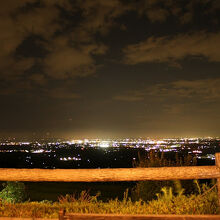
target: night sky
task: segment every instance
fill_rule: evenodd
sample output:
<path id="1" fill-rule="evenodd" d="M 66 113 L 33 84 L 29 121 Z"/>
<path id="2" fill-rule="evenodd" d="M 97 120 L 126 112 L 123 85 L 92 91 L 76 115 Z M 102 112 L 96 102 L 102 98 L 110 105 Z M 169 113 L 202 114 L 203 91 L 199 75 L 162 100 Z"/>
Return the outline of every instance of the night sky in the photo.
<path id="1" fill-rule="evenodd" d="M 220 0 L 84 0 L 1 0 L 0 6 L 0 136 L 81 138 L 112 137 L 167 137 L 190 136 L 219 136 L 220 130 Z"/>

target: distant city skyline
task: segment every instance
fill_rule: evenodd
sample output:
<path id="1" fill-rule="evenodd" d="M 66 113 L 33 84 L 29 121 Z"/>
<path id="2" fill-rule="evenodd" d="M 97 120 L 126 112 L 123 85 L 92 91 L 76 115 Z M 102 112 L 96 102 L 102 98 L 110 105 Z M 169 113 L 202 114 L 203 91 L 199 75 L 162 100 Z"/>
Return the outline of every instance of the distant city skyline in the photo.
<path id="1" fill-rule="evenodd" d="M 189 0 L 177 1 L 149 0 L 135 1 L 113 0 L 57 0 L 53 1 L 35 0 L 9 0 L 0 2 L 0 27 L 1 31 L 0 38 L 0 137 L 37 138 L 53 137 L 62 138 L 93 138 L 150 137 L 154 138 L 211 136 L 220 137 L 220 15 L 220 5 L 218 0 Z"/>

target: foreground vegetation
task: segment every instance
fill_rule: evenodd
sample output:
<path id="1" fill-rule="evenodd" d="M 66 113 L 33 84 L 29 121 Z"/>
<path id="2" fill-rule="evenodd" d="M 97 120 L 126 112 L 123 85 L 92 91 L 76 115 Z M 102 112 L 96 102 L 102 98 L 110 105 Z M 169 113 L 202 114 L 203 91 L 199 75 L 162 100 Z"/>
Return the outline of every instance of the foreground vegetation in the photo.
<path id="1" fill-rule="evenodd" d="M 213 180 L 210 184 L 201 184 L 196 180 L 192 180 L 188 181 L 141 181 L 137 183 L 135 187 L 128 189 L 124 194 L 124 198 L 120 200 L 118 199 L 110 199 L 107 201 L 101 201 L 99 193 L 95 196 L 90 196 L 88 192 L 83 191 L 78 196 L 73 194 L 73 195 L 60 196 L 57 201 L 54 202 L 46 200 L 38 202 L 26 201 L 28 197 L 26 193 L 24 183 L 16 182 L 8 182 L 4 184 L 4 188 L 0 193 L 0 216 L 15 217 L 49 218 L 57 218 L 59 210 L 64 209 L 68 212 L 79 213 L 120 214 L 219 214 L 217 190 L 216 184 Z M 166 159 L 163 154 L 159 154 L 154 152 L 150 152 L 147 158 L 139 159 L 139 164 L 134 164 L 134 166 L 145 167 L 176 166 L 184 166 L 195 165 L 196 161 L 192 157 L 188 156 L 182 159 L 177 156 L 175 161 L 171 161 Z"/>
<path id="2" fill-rule="evenodd" d="M 97 199 L 98 195 L 94 196 L 89 196 L 89 194 L 84 191 L 77 197 L 73 195 L 68 195 L 60 197 L 58 202 L 43 201 L 39 202 L 33 202 L 13 203 L 2 200 L 0 203 L 0 216 L 15 217 L 24 217 L 47 218 L 58 218 L 58 211 L 65 208 L 67 212 L 82 213 L 97 213 L 104 214 L 108 213 L 127 214 L 218 214 L 218 204 L 217 193 L 215 187 L 210 188 L 205 185 L 202 186 L 200 194 L 187 196 L 182 194 L 177 195 L 173 195 L 172 188 L 162 188 L 161 194 L 157 194 L 157 199 L 147 202 L 141 200 L 137 201 L 132 201 L 130 197 L 128 197 L 128 190 L 124 195 L 124 199 L 120 201 L 121 200 L 116 199 L 105 202 Z"/>

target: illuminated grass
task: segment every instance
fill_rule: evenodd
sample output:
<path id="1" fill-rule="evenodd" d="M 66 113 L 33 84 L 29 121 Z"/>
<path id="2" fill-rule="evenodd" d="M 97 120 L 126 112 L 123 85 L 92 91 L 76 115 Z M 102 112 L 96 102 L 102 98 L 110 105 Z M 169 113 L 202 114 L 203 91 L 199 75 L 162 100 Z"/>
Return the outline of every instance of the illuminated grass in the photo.
<path id="1" fill-rule="evenodd" d="M 183 195 L 177 196 L 169 195 L 165 193 L 158 195 L 158 199 L 148 202 L 144 202 L 140 200 L 133 203 L 130 198 L 127 197 L 127 193 L 125 193 L 124 199 L 121 201 L 117 199 L 111 200 L 107 202 L 98 201 L 96 196 L 90 196 L 86 193 L 82 192 L 79 198 L 76 199 L 75 196 L 68 195 L 64 197 L 60 197 L 58 202 L 53 203 L 48 201 L 36 202 L 28 202 L 11 204 L 9 203 L 0 203 L 0 216 L 17 217 L 31 217 L 58 218 L 58 211 L 65 208 L 67 212 L 82 213 L 98 213 L 103 214 L 107 213 L 128 214 L 218 214 L 217 205 L 218 203 L 216 191 L 212 190 L 203 196 L 201 195 L 193 195 L 187 196 Z"/>

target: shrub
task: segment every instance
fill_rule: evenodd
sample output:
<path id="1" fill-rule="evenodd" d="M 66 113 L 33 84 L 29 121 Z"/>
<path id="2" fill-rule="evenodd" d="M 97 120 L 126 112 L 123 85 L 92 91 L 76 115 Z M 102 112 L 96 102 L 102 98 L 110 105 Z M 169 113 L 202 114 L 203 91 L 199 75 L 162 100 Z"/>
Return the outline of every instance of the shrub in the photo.
<path id="1" fill-rule="evenodd" d="M 16 203 L 24 201 L 26 197 L 25 188 L 25 187 L 24 183 L 18 182 L 5 182 L 7 183 L 3 183 L 3 189 L 0 193 L 0 199 L 2 200 L 3 204 L 4 202 L 9 203 Z"/>
<path id="2" fill-rule="evenodd" d="M 157 198 L 156 194 L 160 193 L 161 189 L 161 188 L 168 187 L 172 187 L 175 195 L 179 194 L 180 192 L 183 193 L 183 191 L 187 194 L 194 192 L 195 194 L 196 190 L 196 186 L 193 182 L 192 180 L 187 180 L 181 181 L 177 180 L 175 181 L 171 181 L 167 180 L 169 181 L 141 181 L 137 183 L 135 187 L 131 190 L 131 195 L 133 200 L 137 201 L 137 200 L 141 199 L 144 201 L 149 201 Z M 196 159 L 189 155 L 183 158 L 179 157 L 177 153 L 174 161 L 165 158 L 164 153 L 156 152 L 152 150 L 152 152 L 151 150 L 147 156 L 148 157 L 141 157 L 139 154 L 139 162 L 134 166 L 141 167 L 161 167 L 168 166 L 166 167 L 175 166 L 185 166 L 196 165 Z M 185 189 L 187 190 L 183 190 L 183 188 Z"/>

